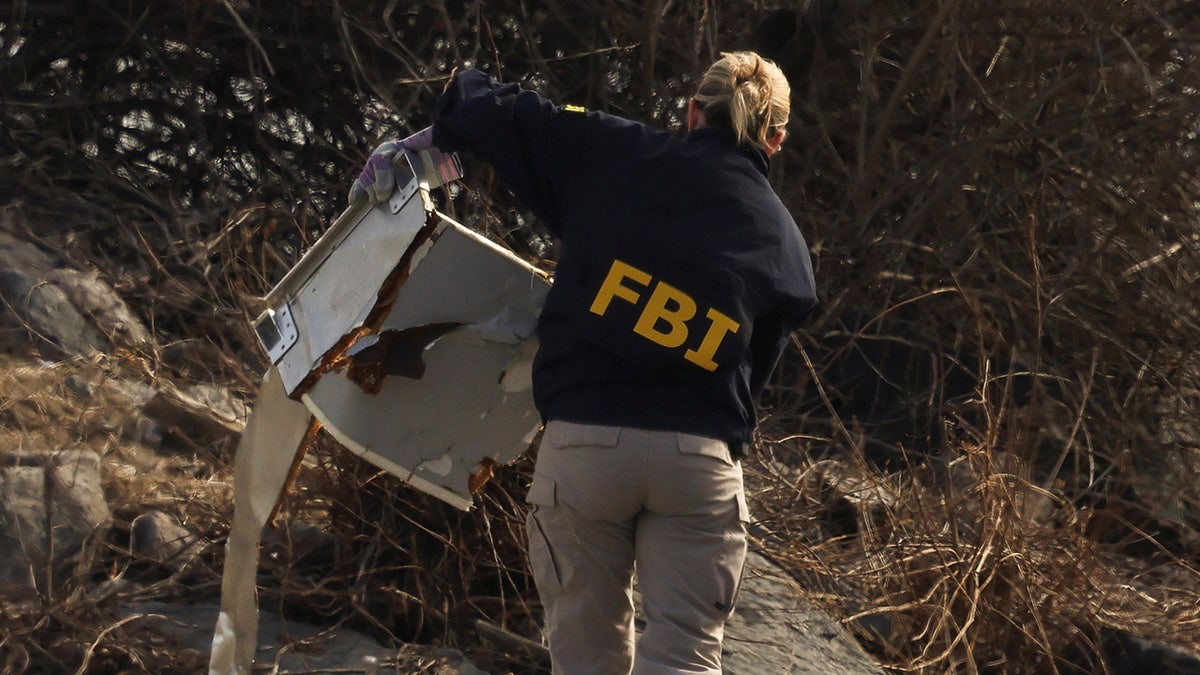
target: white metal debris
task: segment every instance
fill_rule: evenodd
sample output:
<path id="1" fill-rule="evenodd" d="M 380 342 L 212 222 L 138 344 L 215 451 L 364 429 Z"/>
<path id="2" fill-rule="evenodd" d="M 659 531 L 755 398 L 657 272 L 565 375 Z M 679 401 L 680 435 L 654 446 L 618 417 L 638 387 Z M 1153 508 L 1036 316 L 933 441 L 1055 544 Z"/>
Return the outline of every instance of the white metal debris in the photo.
<path id="1" fill-rule="evenodd" d="M 533 405 L 530 369 L 536 347 L 535 324 L 550 283 L 546 275 L 434 209 L 428 193 L 429 176 L 400 171 L 399 189 L 390 202 L 373 208 L 361 203 L 350 207 L 264 300 L 267 308 L 254 324 L 274 367 L 264 380 L 235 459 L 235 514 L 227 548 L 222 588 L 222 610 L 214 635 L 210 674 L 249 673 L 256 644 L 257 614 L 255 580 L 259 539 L 313 418 L 349 449 L 421 490 L 463 509 L 470 509 L 473 491 L 496 464 L 509 463 L 528 447 L 541 423 Z M 414 157 L 416 166 L 448 165 Z"/>

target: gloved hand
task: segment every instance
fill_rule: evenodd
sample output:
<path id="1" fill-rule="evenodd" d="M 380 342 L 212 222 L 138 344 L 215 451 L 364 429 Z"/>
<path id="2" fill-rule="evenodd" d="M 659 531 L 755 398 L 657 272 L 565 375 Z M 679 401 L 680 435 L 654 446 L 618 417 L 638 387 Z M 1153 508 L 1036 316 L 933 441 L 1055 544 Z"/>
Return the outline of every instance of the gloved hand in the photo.
<path id="1" fill-rule="evenodd" d="M 375 203 L 385 202 L 396 188 L 393 167 L 397 156 L 402 150 L 419 151 L 432 147 L 432 127 L 430 126 L 406 138 L 382 143 L 375 149 L 367 160 L 360 174 L 351 187 L 349 201 L 353 203 L 359 193 L 364 193 Z"/>

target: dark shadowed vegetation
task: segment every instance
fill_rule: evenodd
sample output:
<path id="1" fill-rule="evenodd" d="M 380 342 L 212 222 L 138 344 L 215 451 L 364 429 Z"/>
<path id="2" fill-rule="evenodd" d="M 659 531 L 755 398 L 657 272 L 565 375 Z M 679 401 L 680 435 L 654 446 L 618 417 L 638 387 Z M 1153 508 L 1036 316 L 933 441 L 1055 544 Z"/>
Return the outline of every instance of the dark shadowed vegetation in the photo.
<path id="1" fill-rule="evenodd" d="M 761 449 L 748 468 L 762 548 L 782 563 L 894 673 L 1112 673 L 1133 636 L 1200 650 L 1200 355 L 1200 224 L 1200 53 L 1200 12 L 1192 1 L 880 0 L 850 5 L 689 0 L 339 2 L 332 0 L 18 1 L 0 10 L 0 203 L 12 233 L 108 279 L 153 330 L 158 344 L 192 347 L 123 355 L 150 376 L 227 384 L 249 399 L 266 365 L 246 321 L 255 303 L 342 210 L 350 181 L 376 143 L 420 129 L 451 68 L 468 62 L 566 101 L 678 129 L 696 75 L 723 50 L 754 47 L 781 64 L 793 82 L 793 121 L 772 178 L 811 245 L 823 304 L 807 330 L 797 334 L 764 403 Z M 389 640 L 460 646 L 486 667 L 534 673 L 538 661 L 479 639 L 472 628 L 480 618 L 537 641 L 540 612 L 522 552 L 523 494 L 530 462 L 498 472 L 473 513 L 462 514 L 423 497 L 323 440 L 285 504 L 284 520 L 317 526 L 334 536 L 312 551 L 283 536 L 264 560 L 262 604 L 342 621 Z M 55 644 L 73 644 L 103 672 L 194 668 L 106 623 L 106 608 L 79 595 L 22 613 L 4 609 L 0 661 L 55 673 Z M 468 161 L 465 184 L 436 195 L 444 211 L 552 270 L 555 245 L 485 167 Z M 179 600 L 212 600 L 231 506 L 215 491 L 212 498 L 176 498 L 171 508 L 211 540 L 203 573 L 163 594 Z M 218 446 L 196 456 L 204 472 L 228 478 L 231 463 Z M 100 583 L 121 566 L 115 544 L 80 588 Z M 119 485 L 131 505 L 154 497 L 156 485 L 135 481 Z M 32 341 L 7 352 L 55 358 L 52 347 Z"/>

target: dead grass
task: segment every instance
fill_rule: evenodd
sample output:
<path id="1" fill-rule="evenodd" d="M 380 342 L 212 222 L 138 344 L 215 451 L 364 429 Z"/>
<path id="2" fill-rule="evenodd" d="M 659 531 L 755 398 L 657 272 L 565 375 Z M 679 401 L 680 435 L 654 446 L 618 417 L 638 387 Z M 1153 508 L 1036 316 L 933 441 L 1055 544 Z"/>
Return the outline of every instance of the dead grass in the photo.
<path id="1" fill-rule="evenodd" d="M 1191 557 L 1161 548 L 1146 556 L 1127 555 L 1120 544 L 1097 541 L 1094 525 L 1107 517 L 1124 520 L 1104 507 L 1075 505 L 1059 490 L 1040 487 L 1023 460 L 998 448 L 967 445 L 947 447 L 943 458 L 884 473 L 861 457 L 813 461 L 803 444 L 786 442 L 769 444 L 750 470 L 758 517 L 766 528 L 760 544 L 814 590 L 814 598 L 848 625 L 882 664 L 895 672 L 940 673 L 994 673 L 1109 672 L 1099 659 L 1106 635 L 1118 630 L 1200 652 L 1200 573 Z M 1153 534 L 1143 533 L 1147 545 L 1158 547 Z"/>

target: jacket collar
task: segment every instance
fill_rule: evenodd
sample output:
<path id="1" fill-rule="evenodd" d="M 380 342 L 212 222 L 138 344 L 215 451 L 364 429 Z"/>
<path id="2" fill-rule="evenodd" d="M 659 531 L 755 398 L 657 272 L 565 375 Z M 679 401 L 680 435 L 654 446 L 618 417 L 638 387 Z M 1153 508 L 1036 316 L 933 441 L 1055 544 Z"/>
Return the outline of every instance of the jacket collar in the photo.
<path id="1" fill-rule="evenodd" d="M 732 129 L 719 126 L 710 126 L 693 130 L 686 135 L 685 140 L 689 142 L 697 141 L 706 142 L 713 142 L 728 146 L 750 159 L 763 176 L 767 176 L 769 167 L 767 154 L 762 149 L 750 144 L 737 144 L 735 134 Z"/>

